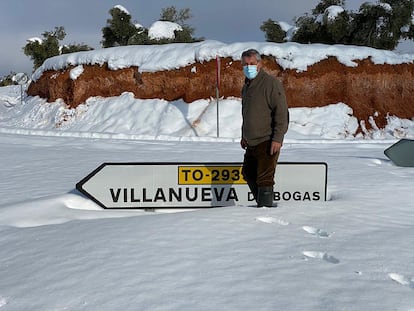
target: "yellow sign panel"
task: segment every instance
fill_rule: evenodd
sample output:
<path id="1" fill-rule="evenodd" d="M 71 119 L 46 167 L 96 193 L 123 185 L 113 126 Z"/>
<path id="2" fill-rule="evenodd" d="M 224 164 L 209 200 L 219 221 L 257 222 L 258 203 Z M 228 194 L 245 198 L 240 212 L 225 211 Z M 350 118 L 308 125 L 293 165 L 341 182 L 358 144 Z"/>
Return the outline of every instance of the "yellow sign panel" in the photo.
<path id="1" fill-rule="evenodd" d="M 219 185 L 228 184 L 246 184 L 241 172 L 242 170 L 242 166 L 178 166 L 178 185 L 214 185 L 221 184 Z"/>

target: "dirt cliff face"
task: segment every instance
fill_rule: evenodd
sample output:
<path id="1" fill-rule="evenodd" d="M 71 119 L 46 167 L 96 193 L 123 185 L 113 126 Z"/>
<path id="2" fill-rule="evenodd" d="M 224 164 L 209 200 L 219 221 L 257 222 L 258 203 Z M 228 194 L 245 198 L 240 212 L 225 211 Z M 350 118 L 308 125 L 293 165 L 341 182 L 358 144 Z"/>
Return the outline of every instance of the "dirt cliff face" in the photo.
<path id="1" fill-rule="evenodd" d="M 375 65 L 368 59 L 357 61 L 358 67 L 348 67 L 338 62 L 336 58 L 332 57 L 310 66 L 307 71 L 284 70 L 278 65 L 273 57 L 263 57 L 264 70 L 280 79 L 284 85 L 289 107 L 315 107 L 342 102 L 353 108 L 354 116 L 361 120 L 368 121 L 371 116 L 379 128 L 386 126 L 386 114 L 409 119 L 414 118 L 414 64 L 386 65 Z M 112 97 L 131 91 L 137 99 L 161 98 L 170 101 L 181 99 L 188 103 L 201 99 L 215 97 L 216 79 L 216 60 L 194 64 L 175 70 L 140 73 L 137 66 L 119 70 L 110 70 L 106 65 L 102 66 L 95 65 L 91 66 L 84 65 L 84 72 L 75 80 L 70 79 L 70 71 L 73 67 L 60 71 L 47 71 L 36 81 L 31 83 L 28 90 L 28 95 L 41 97 L 53 102 L 61 97 L 69 107 L 76 107 L 92 96 Z M 236 61 L 230 58 L 222 58 L 221 63 L 221 75 L 220 97 L 239 97 L 244 80 L 240 61 Z"/>

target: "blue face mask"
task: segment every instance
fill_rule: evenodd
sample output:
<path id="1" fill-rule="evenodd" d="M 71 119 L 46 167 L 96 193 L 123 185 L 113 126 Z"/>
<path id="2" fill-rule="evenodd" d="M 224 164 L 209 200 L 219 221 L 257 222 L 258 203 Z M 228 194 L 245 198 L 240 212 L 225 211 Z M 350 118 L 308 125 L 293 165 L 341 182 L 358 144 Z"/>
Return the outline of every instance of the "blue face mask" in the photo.
<path id="1" fill-rule="evenodd" d="M 246 65 L 244 66 L 243 67 L 243 72 L 246 77 L 251 80 L 252 79 L 253 79 L 257 76 L 258 72 L 257 69 L 257 65 Z"/>

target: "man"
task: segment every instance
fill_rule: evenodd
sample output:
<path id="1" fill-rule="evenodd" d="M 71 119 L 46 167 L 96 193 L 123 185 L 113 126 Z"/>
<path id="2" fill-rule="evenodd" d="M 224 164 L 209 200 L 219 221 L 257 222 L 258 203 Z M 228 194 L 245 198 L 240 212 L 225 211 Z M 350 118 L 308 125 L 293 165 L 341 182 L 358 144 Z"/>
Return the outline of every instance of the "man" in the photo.
<path id="1" fill-rule="evenodd" d="M 257 203 L 257 207 L 271 207 L 273 204 L 273 196 L 274 176 L 277 162 L 283 142 L 284 136 L 288 129 L 289 115 L 286 99 L 282 83 L 275 78 L 266 73 L 262 68 L 261 56 L 259 52 L 253 49 L 242 52 L 242 60 L 243 70 L 245 77 L 245 83 L 242 90 L 242 115 L 243 119 L 242 128 L 241 146 L 245 151 L 242 173 Z"/>

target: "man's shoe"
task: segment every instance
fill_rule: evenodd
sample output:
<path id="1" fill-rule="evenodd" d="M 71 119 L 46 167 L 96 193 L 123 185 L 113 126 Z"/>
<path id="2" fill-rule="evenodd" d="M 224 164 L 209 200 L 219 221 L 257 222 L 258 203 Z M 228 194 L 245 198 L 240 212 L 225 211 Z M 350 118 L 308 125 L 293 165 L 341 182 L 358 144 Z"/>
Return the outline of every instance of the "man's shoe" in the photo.
<path id="1" fill-rule="evenodd" d="M 272 207 L 273 205 L 273 198 L 274 196 L 273 187 L 258 187 L 257 202 L 257 206 L 260 207 Z"/>

